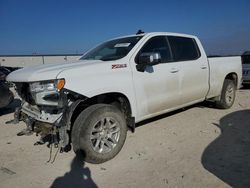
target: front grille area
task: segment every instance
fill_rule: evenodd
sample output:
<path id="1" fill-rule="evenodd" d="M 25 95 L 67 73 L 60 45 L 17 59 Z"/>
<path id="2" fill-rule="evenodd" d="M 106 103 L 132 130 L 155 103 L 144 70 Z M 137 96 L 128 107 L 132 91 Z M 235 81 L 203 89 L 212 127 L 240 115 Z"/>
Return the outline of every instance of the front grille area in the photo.
<path id="1" fill-rule="evenodd" d="M 32 105 L 35 105 L 35 102 L 31 95 L 29 87 L 29 83 L 15 83 L 16 89 L 16 90 L 18 94 L 23 100 Z"/>

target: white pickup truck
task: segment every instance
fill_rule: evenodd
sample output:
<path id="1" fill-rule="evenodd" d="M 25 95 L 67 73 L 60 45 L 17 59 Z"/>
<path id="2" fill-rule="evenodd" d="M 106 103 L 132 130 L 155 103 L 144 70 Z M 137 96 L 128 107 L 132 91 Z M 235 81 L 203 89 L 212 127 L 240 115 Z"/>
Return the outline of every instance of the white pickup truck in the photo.
<path id="1" fill-rule="evenodd" d="M 231 107 L 234 102 L 236 89 L 241 85 L 242 74 L 241 57 L 231 57 L 208 58 L 198 38 L 190 35 L 161 32 L 153 33 L 144 33 L 112 39 L 99 45 L 86 53 L 76 62 L 43 65 L 26 68 L 11 73 L 7 78 L 8 82 L 13 82 L 19 95 L 23 101 L 20 108 L 16 109 L 15 118 L 16 122 L 21 121 L 26 122 L 28 132 L 41 133 L 43 139 L 46 135 L 50 135 L 54 143 L 64 150 L 72 145 L 75 152 L 83 153 L 86 161 L 92 163 L 102 163 L 115 157 L 124 145 L 128 128 L 134 131 L 136 123 L 152 117 L 206 100 L 214 100 L 217 107 L 225 109 Z"/>

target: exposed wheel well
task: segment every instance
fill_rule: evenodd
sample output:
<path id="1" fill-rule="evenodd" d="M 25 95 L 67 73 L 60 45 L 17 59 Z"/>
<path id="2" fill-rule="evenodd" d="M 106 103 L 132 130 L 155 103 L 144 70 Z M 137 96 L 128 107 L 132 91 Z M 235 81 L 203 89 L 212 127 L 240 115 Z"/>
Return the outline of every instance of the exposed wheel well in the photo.
<path id="1" fill-rule="evenodd" d="M 129 126 L 131 122 L 130 121 L 132 116 L 132 112 L 130 103 L 127 97 L 121 93 L 106 93 L 104 94 L 98 95 L 91 98 L 88 98 L 80 103 L 78 105 L 75 109 L 72 115 L 71 120 L 71 125 L 70 130 L 73 125 L 76 119 L 80 113 L 88 107 L 94 104 L 111 104 L 115 106 L 121 110 L 124 114 L 126 121 L 127 119 L 127 123 Z"/>
<path id="2" fill-rule="evenodd" d="M 224 78 L 227 79 L 234 81 L 236 87 L 237 87 L 238 81 L 238 77 L 236 73 L 230 73 Z"/>

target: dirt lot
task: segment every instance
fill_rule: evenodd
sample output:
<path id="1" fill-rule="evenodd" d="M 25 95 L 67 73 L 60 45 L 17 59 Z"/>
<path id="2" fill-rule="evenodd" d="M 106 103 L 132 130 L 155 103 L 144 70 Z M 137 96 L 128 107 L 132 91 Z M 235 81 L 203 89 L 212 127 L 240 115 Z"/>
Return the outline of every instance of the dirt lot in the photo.
<path id="1" fill-rule="evenodd" d="M 228 110 L 218 110 L 201 104 L 156 118 L 139 124 L 134 134 L 129 132 L 126 142 L 121 152 L 112 160 L 100 165 L 94 165 L 86 163 L 77 159 L 72 151 L 64 154 L 59 154 L 54 164 L 46 163 L 49 157 L 49 150 L 45 145 L 39 146 L 32 145 L 39 139 L 35 135 L 19 137 L 15 135 L 24 128 L 24 124 L 16 125 L 5 125 L 6 121 L 11 119 L 13 115 L 11 107 L 15 106 L 15 103 L 7 109 L 1 109 L 0 114 L 0 188 L 11 187 L 45 187 L 102 187 L 106 188 L 115 187 L 200 187 L 250 187 L 250 92 L 249 88 L 238 91 L 234 107 Z"/>

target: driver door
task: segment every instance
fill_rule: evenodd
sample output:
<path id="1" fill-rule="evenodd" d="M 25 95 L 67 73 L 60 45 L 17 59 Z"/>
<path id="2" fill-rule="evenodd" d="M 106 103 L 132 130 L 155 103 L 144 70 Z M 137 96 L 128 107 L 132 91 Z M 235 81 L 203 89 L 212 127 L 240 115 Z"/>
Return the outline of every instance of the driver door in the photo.
<path id="1" fill-rule="evenodd" d="M 171 62 L 172 58 L 169 45 L 166 36 L 156 36 L 151 38 L 145 43 L 136 56 L 136 58 L 132 60 L 131 64 L 134 65 L 133 70 L 133 75 L 135 91 L 136 98 L 137 104 L 137 112 L 139 121 L 153 116 L 167 111 L 171 109 L 180 105 L 180 77 L 179 72 L 180 68 L 176 62 Z M 145 53 L 151 53 L 156 52 L 160 54 L 161 58 L 161 63 L 153 66 L 146 65 L 145 71 L 141 72 L 136 69 L 136 63 L 139 59 L 140 54 Z"/>

